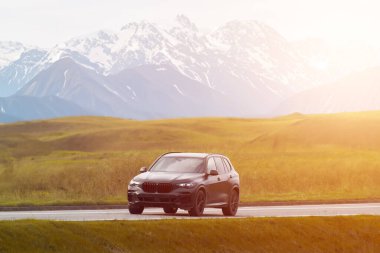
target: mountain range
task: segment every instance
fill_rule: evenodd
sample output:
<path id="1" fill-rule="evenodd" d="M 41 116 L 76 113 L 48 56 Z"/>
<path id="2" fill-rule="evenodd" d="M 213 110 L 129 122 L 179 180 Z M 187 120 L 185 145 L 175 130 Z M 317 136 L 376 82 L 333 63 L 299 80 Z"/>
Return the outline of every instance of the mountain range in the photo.
<path id="1" fill-rule="evenodd" d="M 272 115 L 274 113 L 290 113 L 304 108 L 301 102 L 286 102 L 299 101 L 298 94 L 306 94 L 316 89 L 323 89 L 324 84 L 340 78 L 345 75 L 345 71 L 341 69 L 328 72 L 313 65 L 313 60 L 316 56 L 311 52 L 326 53 L 326 50 L 315 50 L 316 43 L 304 42 L 289 42 L 274 29 L 258 21 L 231 21 L 211 32 L 202 32 L 186 16 L 178 15 L 174 23 L 169 28 L 145 21 L 126 24 L 118 31 L 100 31 L 74 38 L 48 49 L 27 46 L 14 42 L 0 42 L 0 121 L 28 120 L 73 115 L 97 115 L 139 119 L 150 119 L 180 117 L 227 116 L 247 117 Z M 278 105 L 286 105 L 280 111 Z"/>

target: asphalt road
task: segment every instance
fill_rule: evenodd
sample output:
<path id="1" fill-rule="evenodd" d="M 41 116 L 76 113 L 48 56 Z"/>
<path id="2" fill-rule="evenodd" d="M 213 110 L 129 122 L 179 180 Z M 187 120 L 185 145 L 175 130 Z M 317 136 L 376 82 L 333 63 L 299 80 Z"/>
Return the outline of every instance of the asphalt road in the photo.
<path id="1" fill-rule="evenodd" d="M 46 211 L 4 211 L 0 212 L 0 220 L 35 219 L 57 220 L 76 221 L 113 220 L 145 220 L 168 219 L 193 219 L 196 217 L 189 217 L 186 211 L 180 210 L 176 215 L 166 215 L 161 208 L 147 208 L 142 215 L 130 215 L 127 209 L 88 210 L 68 210 Z M 328 216 L 351 215 L 380 215 L 380 203 L 364 203 L 362 204 L 335 204 L 313 205 L 270 206 L 250 207 L 240 207 L 236 216 L 241 218 L 248 217 L 290 217 L 313 216 Z M 203 218 L 225 218 L 220 209 L 206 209 Z"/>

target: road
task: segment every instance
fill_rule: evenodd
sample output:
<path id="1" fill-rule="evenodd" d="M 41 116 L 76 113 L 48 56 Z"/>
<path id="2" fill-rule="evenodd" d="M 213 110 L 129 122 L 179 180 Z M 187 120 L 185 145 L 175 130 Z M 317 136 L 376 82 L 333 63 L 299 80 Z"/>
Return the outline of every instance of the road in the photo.
<path id="1" fill-rule="evenodd" d="M 189 217 L 186 211 L 181 210 L 175 215 L 169 215 L 163 214 L 162 208 L 147 208 L 142 215 L 130 215 L 127 209 L 88 210 L 68 210 L 46 211 L 4 211 L 0 212 L 0 220 L 35 219 L 55 220 L 76 221 L 114 220 L 146 220 L 169 219 L 194 219 L 197 217 Z M 301 205 L 279 206 L 240 207 L 236 217 L 244 218 L 245 217 L 290 217 L 313 216 L 328 216 L 351 215 L 380 215 L 380 203 L 364 203 L 362 204 L 335 204 L 313 205 Z M 220 209 L 206 209 L 202 219 L 209 218 L 225 218 Z"/>

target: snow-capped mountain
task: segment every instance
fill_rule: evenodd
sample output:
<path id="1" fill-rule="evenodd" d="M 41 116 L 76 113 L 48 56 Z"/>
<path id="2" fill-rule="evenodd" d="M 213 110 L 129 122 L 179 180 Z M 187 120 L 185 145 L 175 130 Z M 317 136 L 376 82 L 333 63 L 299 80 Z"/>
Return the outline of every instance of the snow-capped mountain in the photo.
<path id="1" fill-rule="evenodd" d="M 13 61 L 18 59 L 22 53 L 30 49 L 31 49 L 31 47 L 23 45 L 23 44 L 19 42 L 9 41 L 0 41 L 0 69 L 1 69 L 8 64 Z"/>
<path id="2" fill-rule="evenodd" d="M 65 48 L 79 53 L 98 65 L 104 74 L 114 74 L 126 69 L 144 65 L 165 65 L 170 64 L 176 67 L 178 71 L 197 81 L 206 80 L 206 76 L 201 76 L 193 69 L 207 67 L 207 58 L 211 52 L 205 52 L 207 49 L 205 36 L 199 32 L 194 24 L 187 18 L 183 16 L 178 16 L 174 25 L 169 28 L 164 28 L 158 25 L 144 21 L 138 23 L 134 22 L 128 24 L 122 27 L 118 32 L 102 31 L 85 36 L 74 38 L 56 47 L 59 48 Z M 60 57 L 52 50 L 50 58 L 55 59 Z"/>
<path id="3" fill-rule="evenodd" d="M 56 52 L 51 52 L 52 58 L 59 58 L 63 57 L 59 55 L 53 56 L 60 53 L 58 51 L 68 49 L 77 52 L 86 57 L 93 63 L 99 66 L 95 68 L 98 68 L 104 71 L 112 68 L 113 62 L 113 58 L 112 47 L 117 40 L 117 36 L 114 32 L 110 31 L 101 31 L 87 35 L 74 38 L 66 42 L 59 45 L 55 48 Z"/>
<path id="4" fill-rule="evenodd" d="M 296 112 L 308 114 L 323 113 L 350 112 L 376 110 L 380 110 L 380 67 L 372 68 L 356 73 L 350 75 L 330 84 L 317 87 L 307 90 L 295 95 L 284 102 L 274 111 L 274 115 L 282 115 Z"/>
<path id="5" fill-rule="evenodd" d="M 143 21 L 139 23 L 130 23 L 124 26 L 118 32 L 102 31 L 93 34 L 72 39 L 52 49 L 45 64 L 53 62 L 68 55 L 62 54 L 62 50 L 69 50 L 84 56 L 97 66 L 90 66 L 103 74 L 114 74 L 126 69 L 144 65 L 172 65 L 183 75 L 212 87 L 216 85 L 210 82 L 214 78 L 211 74 L 224 63 L 229 64 L 229 74 L 237 76 L 244 82 L 250 82 L 256 80 L 245 80 L 248 72 L 260 75 L 261 79 L 267 79 L 282 86 L 286 86 L 292 91 L 302 90 L 309 85 L 308 75 L 311 71 L 303 60 L 286 40 L 273 29 L 263 24 L 253 21 L 232 21 L 210 34 L 204 34 L 198 31 L 197 27 L 186 16 L 178 15 L 173 27 L 165 28 L 159 25 Z M 268 87 L 268 89 L 278 90 L 276 96 L 282 92 L 283 87 Z M 88 63 L 77 60 L 81 64 L 89 67 Z"/>
<path id="6" fill-rule="evenodd" d="M 49 68 L 40 72 L 21 89 L 15 94 L 19 96 L 40 97 L 56 97 L 63 99 L 95 113 L 98 115 L 122 116 L 115 113 L 123 102 L 123 98 L 117 95 L 109 86 L 109 84 L 105 77 L 91 69 L 86 68 L 79 64 L 69 57 L 65 57 L 52 64 Z M 129 112 L 126 107 L 126 112 L 123 116 L 127 117 Z M 137 116 L 132 113 L 132 116 Z"/>
<path id="7" fill-rule="evenodd" d="M 170 27 L 166 27 L 145 21 L 126 24 L 118 31 L 101 31 L 73 38 L 48 50 L 32 49 L 23 51 L 16 60 L 6 64 L 0 71 L 0 97 L 15 94 L 19 97 L 50 98 L 57 98 L 96 115 L 104 115 L 143 119 L 153 118 L 195 116 L 264 116 L 290 97 L 298 93 L 313 87 L 325 80 L 333 80 L 332 76 L 337 75 L 337 71 L 328 72 L 315 66 L 311 60 L 313 56 L 309 53 L 307 44 L 295 44 L 288 41 L 272 28 L 258 21 L 231 21 L 208 33 L 202 32 L 185 16 L 179 15 Z"/>
<path id="8" fill-rule="evenodd" d="M 40 71 L 38 64 L 41 60 L 46 54 L 46 51 L 41 49 L 30 49 L 30 50 L 23 52 L 18 59 L 8 64 L 7 66 L 0 70 L 0 97 L 5 97 L 9 96 L 13 94 L 21 88 L 32 78 Z"/>
<path id="9" fill-rule="evenodd" d="M 218 29 L 208 37 L 213 47 L 217 50 L 218 54 L 222 56 L 226 59 L 225 63 L 228 63 L 228 67 L 233 74 L 243 77 L 252 72 L 264 79 L 283 84 L 283 88 L 289 89 L 295 91 L 303 90 L 311 85 L 310 75 L 312 71 L 297 52 L 288 41 L 272 28 L 262 23 L 255 21 L 231 21 Z M 276 90 L 276 87 L 268 87 L 268 89 Z M 283 92 L 279 89 L 278 93 Z"/>
<path id="10" fill-rule="evenodd" d="M 214 51 L 215 56 L 207 75 L 209 81 L 212 86 L 223 91 L 225 94 L 229 94 L 233 97 L 239 98 L 239 102 L 245 107 L 254 106 L 259 114 L 263 114 L 281 101 L 289 96 L 312 86 L 314 82 L 315 72 L 303 60 L 294 49 L 290 43 L 285 40 L 282 36 L 273 29 L 257 21 L 232 21 L 219 28 L 214 32 L 208 35 L 209 44 Z"/>
<path id="11" fill-rule="evenodd" d="M 17 96 L 42 98 L 47 97 L 56 97 L 78 106 L 97 115 L 102 115 L 141 119 L 201 116 L 244 115 L 252 112 L 252 110 L 243 109 L 239 111 L 229 103 L 230 98 L 215 90 L 181 74 L 170 65 L 146 65 L 125 70 L 114 75 L 104 76 L 91 69 L 85 68 L 68 57 L 59 60 L 47 69 L 42 71 L 21 89 L 17 92 Z"/>

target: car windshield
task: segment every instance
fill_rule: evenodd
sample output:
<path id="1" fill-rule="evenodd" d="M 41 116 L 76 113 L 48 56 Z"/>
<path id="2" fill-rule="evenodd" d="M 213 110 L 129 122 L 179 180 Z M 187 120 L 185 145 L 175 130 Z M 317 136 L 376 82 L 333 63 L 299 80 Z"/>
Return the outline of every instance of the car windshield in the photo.
<path id="1" fill-rule="evenodd" d="M 150 170 L 150 171 L 155 172 L 171 172 L 192 173 L 203 173 L 204 171 L 204 159 L 200 158 L 180 157 L 163 157 L 158 160 Z"/>

